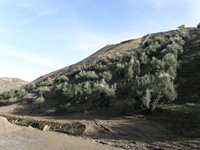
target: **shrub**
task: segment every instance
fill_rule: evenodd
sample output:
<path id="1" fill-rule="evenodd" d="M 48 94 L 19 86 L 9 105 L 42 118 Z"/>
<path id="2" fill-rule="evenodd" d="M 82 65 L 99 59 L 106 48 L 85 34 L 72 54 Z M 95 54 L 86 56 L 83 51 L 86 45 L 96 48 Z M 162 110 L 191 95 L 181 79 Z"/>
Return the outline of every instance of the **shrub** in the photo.
<path id="1" fill-rule="evenodd" d="M 159 104 L 168 103 L 174 100 L 177 96 L 173 83 L 170 78 L 168 74 L 161 74 L 163 73 L 156 75 L 151 75 L 149 74 L 142 77 L 136 79 L 130 93 L 129 97 L 135 109 L 144 110 L 149 110 L 151 111 L 155 109 Z"/>
<path id="2" fill-rule="evenodd" d="M 144 44 L 145 47 L 147 47 L 151 45 L 153 45 L 154 41 L 152 39 L 148 39 Z"/>
<path id="3" fill-rule="evenodd" d="M 74 96 L 74 89 L 72 84 L 68 84 L 64 86 L 63 87 L 61 90 L 63 96 L 64 96 L 69 100 L 71 100 Z"/>
<path id="4" fill-rule="evenodd" d="M 104 106 L 109 104 L 111 100 L 112 100 L 116 97 L 115 96 L 116 85 L 114 85 L 110 87 L 105 81 L 105 79 L 104 81 L 103 79 L 99 82 L 94 83 L 94 86 L 92 92 L 93 100 L 93 104 L 94 102 L 96 106 Z"/>
<path id="5" fill-rule="evenodd" d="M 101 65 L 103 64 L 99 63 L 94 66 L 94 70 L 97 72 L 101 72 L 109 70 L 107 69 L 109 68 L 105 65 Z"/>
<path id="6" fill-rule="evenodd" d="M 157 42 L 162 45 L 163 44 L 167 42 L 168 41 L 164 38 L 166 37 L 160 36 L 156 36 L 158 37 L 155 37 L 154 41 L 158 41 Z"/>
<path id="7" fill-rule="evenodd" d="M 23 99 L 24 97 L 25 96 L 29 93 L 23 89 L 20 90 L 16 90 L 15 93 L 16 97 L 19 99 Z"/>
<path id="8" fill-rule="evenodd" d="M 29 91 L 28 92 L 36 88 L 36 87 L 35 83 L 29 83 L 24 86 L 25 91 Z"/>
<path id="9" fill-rule="evenodd" d="M 112 79 L 112 75 L 110 71 L 105 71 L 99 75 L 103 78 L 101 79 L 103 79 L 107 82 L 108 82 Z"/>
<path id="10" fill-rule="evenodd" d="M 56 80 L 57 83 L 62 83 L 70 81 L 69 80 L 67 76 L 61 75 L 63 76 L 58 77 Z"/>
<path id="11" fill-rule="evenodd" d="M 84 71 L 81 71 L 80 73 L 75 76 L 75 79 L 80 81 L 91 80 L 95 80 L 99 78 L 97 74 L 93 71 L 86 71 L 88 72 Z"/>
<path id="12" fill-rule="evenodd" d="M 157 42 L 153 43 L 153 44 L 148 46 L 146 49 L 146 53 L 148 56 L 157 54 L 159 52 L 157 50 L 160 46 L 161 45 Z"/>
<path id="13" fill-rule="evenodd" d="M 148 57 L 144 51 L 140 56 L 140 58 L 139 59 L 141 64 L 146 64 L 150 61 Z"/>
<path id="14" fill-rule="evenodd" d="M 182 46 L 178 45 L 177 43 L 173 41 L 171 45 L 170 43 L 166 48 L 161 51 L 161 53 L 165 54 L 170 53 L 174 54 L 176 57 L 177 58 L 179 54 L 180 54 L 184 51 L 183 50 Z"/>
<path id="15" fill-rule="evenodd" d="M 117 78 L 118 80 L 118 78 L 121 79 L 125 77 L 125 68 L 126 64 L 122 64 L 120 63 L 116 65 L 116 68 L 114 74 L 116 79 Z"/>
<path id="16" fill-rule="evenodd" d="M 7 90 L 9 91 L 4 91 L 2 94 L 3 99 L 7 100 L 8 99 L 13 98 L 15 96 L 14 91 L 15 90 Z"/>
<path id="17" fill-rule="evenodd" d="M 45 101 L 44 97 L 41 95 L 40 97 L 36 98 L 34 102 L 33 101 L 33 105 L 39 105 L 39 106 L 43 104 Z"/>
<path id="18" fill-rule="evenodd" d="M 40 87 L 38 88 L 40 96 L 45 96 L 50 93 L 50 91 L 49 87 L 45 86 Z"/>
<path id="19" fill-rule="evenodd" d="M 198 29 L 200 29 L 200 22 L 197 26 Z"/>
<path id="20" fill-rule="evenodd" d="M 183 38 L 184 39 L 186 39 L 189 35 L 189 33 L 187 29 L 180 29 L 178 32 L 179 36 Z"/>
<path id="21" fill-rule="evenodd" d="M 47 86 L 51 85 L 52 84 L 48 81 L 43 81 L 39 83 L 38 82 L 38 87 Z"/>

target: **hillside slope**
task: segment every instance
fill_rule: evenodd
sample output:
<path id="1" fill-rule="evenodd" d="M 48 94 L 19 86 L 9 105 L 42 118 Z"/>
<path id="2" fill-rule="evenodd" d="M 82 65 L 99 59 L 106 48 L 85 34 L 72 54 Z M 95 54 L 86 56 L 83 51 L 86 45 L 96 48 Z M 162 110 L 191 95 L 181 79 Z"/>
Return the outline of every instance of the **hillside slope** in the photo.
<path id="1" fill-rule="evenodd" d="M 27 81 L 24 81 L 20 79 L 16 78 L 8 78 L 4 77 L 6 78 L 0 78 L 0 93 L 1 93 L 7 90 L 18 88 L 28 83 Z"/>
<path id="2" fill-rule="evenodd" d="M 122 43 L 108 45 L 99 50 L 90 56 L 81 61 L 77 63 L 63 68 L 50 73 L 42 76 L 38 78 L 35 80 L 33 81 L 36 83 L 47 80 L 48 78 L 53 79 L 62 75 L 68 75 L 77 69 L 82 69 L 86 68 L 103 57 L 111 56 L 117 53 L 130 52 L 131 52 L 139 48 L 142 48 L 144 45 L 147 40 L 148 42 L 148 40 L 158 36 L 162 36 L 169 33 L 172 34 L 173 34 L 178 31 L 177 30 L 173 30 L 171 31 L 148 34 L 140 38 L 134 39 L 129 40 L 121 42 Z M 191 30 L 193 30 L 192 27 Z"/>

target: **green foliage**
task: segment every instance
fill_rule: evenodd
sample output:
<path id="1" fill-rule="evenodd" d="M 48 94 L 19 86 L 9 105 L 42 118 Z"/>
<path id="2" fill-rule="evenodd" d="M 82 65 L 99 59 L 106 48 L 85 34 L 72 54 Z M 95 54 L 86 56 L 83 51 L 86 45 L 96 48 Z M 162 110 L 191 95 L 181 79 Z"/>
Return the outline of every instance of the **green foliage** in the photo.
<path id="1" fill-rule="evenodd" d="M 14 90 L 10 89 L 12 90 L 4 91 L 2 94 L 3 99 L 7 100 L 8 99 L 13 98 L 15 95 Z"/>
<path id="2" fill-rule="evenodd" d="M 19 89 L 21 90 L 16 90 L 15 92 L 15 96 L 19 99 L 23 99 L 24 97 L 25 96 L 29 93 L 23 89 Z"/>
<path id="3" fill-rule="evenodd" d="M 117 63 L 119 64 L 116 65 L 115 73 L 113 74 L 115 74 L 115 78 L 118 79 L 118 78 L 121 79 L 125 77 L 125 68 L 126 64 Z"/>
<path id="4" fill-rule="evenodd" d="M 125 70 L 125 75 L 126 79 L 130 79 L 138 75 L 139 75 L 140 71 L 140 62 L 137 60 L 131 59 L 129 63 L 129 64 L 126 65 Z"/>
<path id="5" fill-rule="evenodd" d="M 37 84 L 39 85 L 36 86 L 41 87 L 46 86 L 50 86 L 52 84 L 48 81 L 43 81 Z"/>
<path id="6" fill-rule="evenodd" d="M 197 28 L 200 29 L 200 23 L 198 23 Z"/>
<path id="7" fill-rule="evenodd" d="M 46 86 L 43 86 L 38 88 L 40 96 L 45 96 L 50 93 L 50 88 Z"/>
<path id="8" fill-rule="evenodd" d="M 176 57 L 177 58 L 179 54 L 180 54 L 184 51 L 183 50 L 182 46 L 178 45 L 176 42 L 172 42 L 172 44 L 169 44 L 166 48 L 161 51 L 161 53 L 165 54 L 170 53 L 174 54 Z"/>
<path id="9" fill-rule="evenodd" d="M 35 83 L 29 83 L 24 86 L 25 91 L 29 91 L 28 92 L 36 88 L 36 87 Z"/>
<path id="10" fill-rule="evenodd" d="M 101 72 L 109 70 L 108 69 L 108 67 L 107 66 L 100 63 L 99 63 L 94 66 L 94 70 L 97 72 Z"/>
<path id="11" fill-rule="evenodd" d="M 43 96 L 41 95 L 40 97 L 36 98 L 34 102 L 33 101 L 33 105 L 35 105 L 42 106 L 40 105 L 44 104 L 45 100 Z"/>
<path id="12" fill-rule="evenodd" d="M 135 109 L 149 110 L 151 111 L 155 109 L 159 104 L 166 103 L 173 101 L 176 98 L 177 94 L 174 87 L 173 83 L 171 80 L 169 75 L 165 73 L 166 74 L 161 74 L 163 73 L 156 75 L 151 75 L 149 74 L 142 77 L 136 79 L 130 93 L 129 97 L 132 102 Z"/>
<path id="13" fill-rule="evenodd" d="M 56 80 L 57 83 L 62 83 L 70 81 L 69 80 L 67 76 L 61 75 L 63 76 L 58 77 Z"/>
<path id="14" fill-rule="evenodd" d="M 141 64 L 147 64 L 150 60 L 144 51 L 140 56 L 140 58 L 139 59 Z"/>
<path id="15" fill-rule="evenodd" d="M 112 80 L 112 75 L 110 71 L 105 71 L 102 73 L 100 73 L 101 78 L 105 80 L 106 82 L 110 82 L 108 81 Z"/>
<path id="16" fill-rule="evenodd" d="M 92 91 L 93 101 L 96 104 L 94 105 L 101 106 L 108 105 L 111 100 L 115 99 L 115 95 L 116 85 L 111 86 L 111 87 L 107 84 L 105 80 L 102 80 L 99 82 L 94 83 L 94 86 Z"/>
<path id="17" fill-rule="evenodd" d="M 162 36 L 159 36 L 155 37 L 154 41 L 156 41 L 160 44 L 162 45 L 163 44 L 167 42 L 166 38 Z"/>
<path id="18" fill-rule="evenodd" d="M 145 47 L 147 47 L 153 44 L 155 42 L 151 39 L 148 39 L 144 44 Z"/>
<path id="19" fill-rule="evenodd" d="M 187 29 L 180 29 L 178 32 L 179 36 L 183 38 L 184 39 L 188 38 L 189 34 L 189 33 Z"/>
<path id="20" fill-rule="evenodd" d="M 97 74 L 93 71 L 81 71 L 80 73 L 75 76 L 75 79 L 79 81 L 86 81 L 91 80 L 95 80 L 99 78 Z"/>

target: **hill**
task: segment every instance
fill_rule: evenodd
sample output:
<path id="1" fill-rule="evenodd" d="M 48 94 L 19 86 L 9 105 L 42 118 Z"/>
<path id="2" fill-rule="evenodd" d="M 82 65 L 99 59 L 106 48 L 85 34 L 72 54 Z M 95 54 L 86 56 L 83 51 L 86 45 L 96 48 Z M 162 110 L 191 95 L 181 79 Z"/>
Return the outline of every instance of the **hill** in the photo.
<path id="1" fill-rule="evenodd" d="M 4 77 L 6 78 L 0 78 L 0 93 L 4 92 L 4 91 L 16 88 L 18 88 L 28 83 L 27 81 L 24 81 L 20 79 L 16 78 L 10 78 Z"/>
<path id="2" fill-rule="evenodd" d="M 187 28 L 173 31 L 150 34 L 140 38 L 106 46 L 87 58 L 73 65 L 61 69 L 40 77 L 33 82 L 25 85 L 20 89 L 7 91 L 0 95 L 1 101 L 5 107 L 0 107 L 0 114 L 15 124 L 37 128 L 43 130 L 47 129 L 59 132 L 91 138 L 99 143 L 127 149 L 199 149 L 200 125 L 200 69 L 200 32 L 198 28 Z"/>

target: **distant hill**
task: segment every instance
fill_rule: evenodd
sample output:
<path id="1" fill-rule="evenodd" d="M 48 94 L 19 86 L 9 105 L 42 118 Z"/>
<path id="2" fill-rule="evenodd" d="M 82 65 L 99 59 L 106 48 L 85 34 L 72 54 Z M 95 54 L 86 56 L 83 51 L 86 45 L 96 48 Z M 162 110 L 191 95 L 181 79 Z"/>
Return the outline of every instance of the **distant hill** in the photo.
<path id="1" fill-rule="evenodd" d="M 7 90 L 17 88 L 22 86 L 28 83 L 29 82 L 16 78 L 10 78 L 6 77 L 4 78 L 0 78 L 0 93 L 1 93 Z"/>

